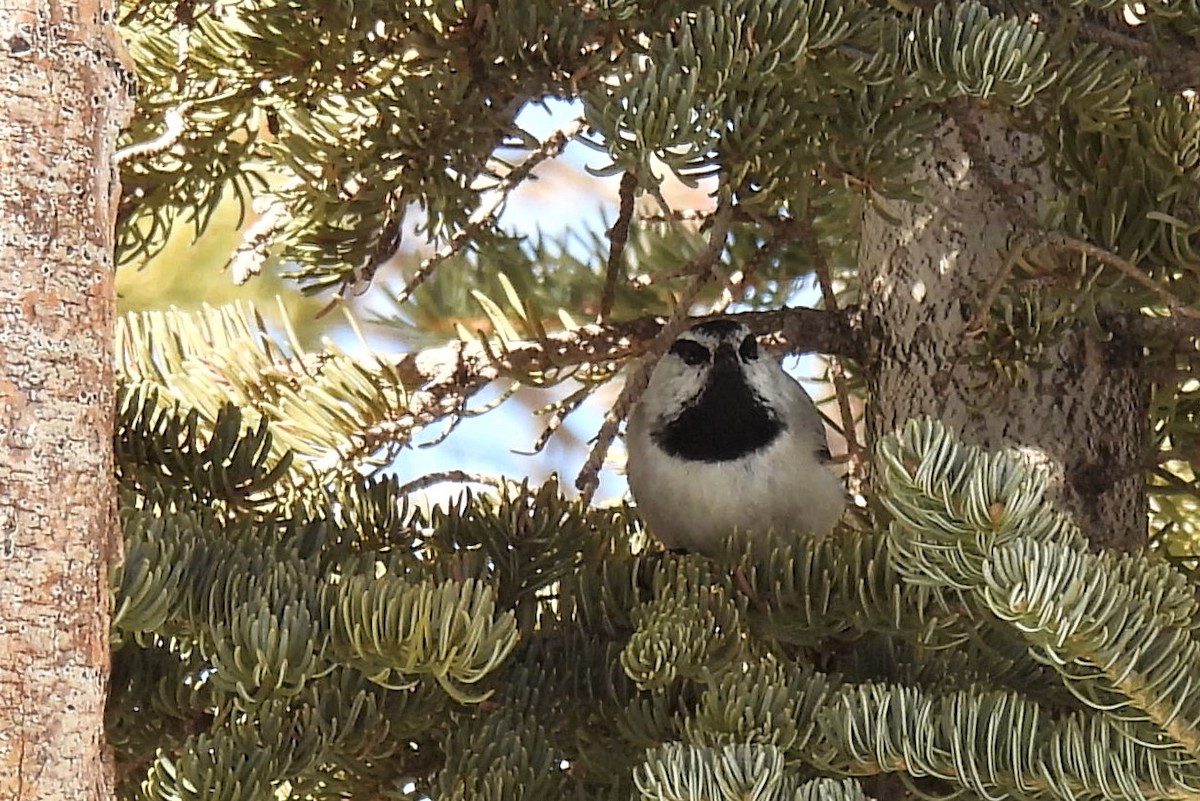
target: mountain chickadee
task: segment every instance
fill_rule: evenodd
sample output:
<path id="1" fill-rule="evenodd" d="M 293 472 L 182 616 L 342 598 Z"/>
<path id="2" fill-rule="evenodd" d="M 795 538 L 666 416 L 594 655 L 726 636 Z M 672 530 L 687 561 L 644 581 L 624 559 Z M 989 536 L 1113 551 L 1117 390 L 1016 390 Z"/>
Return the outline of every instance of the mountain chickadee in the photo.
<path id="1" fill-rule="evenodd" d="M 830 532 L 845 506 L 845 494 L 839 479 L 829 468 L 830 456 L 821 419 L 811 398 L 774 358 L 760 352 L 756 339 L 745 326 L 727 318 L 702 321 L 680 335 L 653 370 L 647 389 L 630 416 L 626 431 L 629 484 L 640 511 L 651 532 L 667 547 L 712 553 L 732 530 Z"/>

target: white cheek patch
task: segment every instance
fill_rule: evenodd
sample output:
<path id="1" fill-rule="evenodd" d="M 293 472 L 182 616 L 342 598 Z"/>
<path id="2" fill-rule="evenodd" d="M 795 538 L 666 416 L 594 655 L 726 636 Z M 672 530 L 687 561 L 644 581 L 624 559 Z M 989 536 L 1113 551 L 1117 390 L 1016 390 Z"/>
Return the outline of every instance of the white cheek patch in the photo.
<path id="1" fill-rule="evenodd" d="M 659 363 L 660 367 L 656 369 L 641 401 L 651 425 L 655 426 L 678 415 L 682 409 L 694 402 L 703 389 L 707 371 L 703 368 L 694 368 Z"/>

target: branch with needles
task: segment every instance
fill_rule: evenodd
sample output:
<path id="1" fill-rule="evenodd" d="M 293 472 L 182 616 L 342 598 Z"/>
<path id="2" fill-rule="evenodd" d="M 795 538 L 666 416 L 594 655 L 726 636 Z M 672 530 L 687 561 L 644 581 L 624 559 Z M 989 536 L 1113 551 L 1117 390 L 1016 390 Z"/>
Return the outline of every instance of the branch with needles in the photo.
<path id="1" fill-rule="evenodd" d="M 413 433 L 441 421 L 486 410 L 487 406 L 469 408 L 468 402 L 496 382 L 526 385 L 525 377 L 553 370 L 567 376 L 572 368 L 601 368 L 608 371 L 648 354 L 660 355 L 692 320 L 687 316 L 700 289 L 711 279 L 698 274 L 671 317 L 644 316 L 603 326 L 592 324 L 549 333 L 536 339 L 506 341 L 503 348 L 490 347 L 478 339 L 462 340 L 422 350 L 389 355 L 377 354 L 359 367 L 366 374 L 379 374 L 381 386 L 403 389 L 401 401 L 388 401 L 388 412 L 352 433 L 337 451 L 328 455 L 329 466 L 361 472 L 364 467 L 389 465 L 397 450 L 410 444 Z M 854 307 L 837 310 L 799 308 L 744 312 L 729 316 L 744 324 L 775 353 L 821 352 L 862 362 L 868 351 L 860 309 Z M 1104 326 L 1118 327 L 1136 341 L 1157 342 L 1194 361 L 1200 332 L 1200 320 L 1176 317 L 1149 317 L 1138 312 L 1104 316 Z M 305 352 L 294 341 L 288 354 L 280 350 L 261 374 L 263 384 L 282 381 L 293 387 L 312 382 L 319 384 L 328 365 L 346 363 L 332 351 Z M 653 358 L 646 359 L 633 373 L 607 417 L 586 467 L 595 482 L 609 446 L 627 412 L 648 381 Z M 719 251 L 719 241 L 710 240 L 709 252 L 714 259 Z"/>
<path id="2" fill-rule="evenodd" d="M 1050 246 L 1075 251 L 1093 259 L 1103 265 L 1114 268 L 1133 281 L 1157 295 L 1172 312 L 1181 316 L 1200 320 L 1200 310 L 1194 309 L 1160 283 L 1149 276 L 1135 265 L 1117 254 L 1085 241 L 1060 233 L 1052 233 L 1047 236 L 1046 241 Z"/>
<path id="3" fill-rule="evenodd" d="M 949 103 L 950 114 L 959 130 L 960 139 L 971 160 L 971 167 L 1004 210 L 1008 219 L 1026 240 L 1080 253 L 1104 266 L 1115 269 L 1134 282 L 1153 293 L 1174 313 L 1184 317 L 1200 319 L 1200 310 L 1195 309 L 1130 261 L 1100 246 L 1060 232 L 1047 230 L 1018 202 L 1019 189 L 1003 181 L 992 167 L 992 161 L 983 145 L 981 132 L 971 116 L 969 104 L 964 98 Z M 991 307 L 1010 277 L 1018 259 L 1011 253 L 987 287 L 974 318 L 966 324 L 966 332 L 975 336 L 985 328 Z"/>

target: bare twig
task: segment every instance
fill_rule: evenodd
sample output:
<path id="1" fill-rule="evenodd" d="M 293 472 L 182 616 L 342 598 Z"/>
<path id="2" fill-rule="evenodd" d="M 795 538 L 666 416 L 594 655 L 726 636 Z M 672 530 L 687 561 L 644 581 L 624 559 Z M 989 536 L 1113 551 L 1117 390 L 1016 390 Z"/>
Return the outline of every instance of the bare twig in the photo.
<path id="1" fill-rule="evenodd" d="M 860 477 L 864 458 L 862 446 L 858 443 L 849 391 L 843 366 L 837 357 L 832 355 L 827 358 L 841 418 L 841 432 L 846 442 L 852 475 Z M 820 287 L 825 308 L 831 311 L 839 310 L 837 298 L 833 288 L 829 266 L 819 242 L 810 217 L 796 222 L 800 238 L 804 243 Z"/>
<path id="2" fill-rule="evenodd" d="M 610 244 L 605 279 L 597 321 L 602 324 L 608 321 L 614 305 L 617 280 L 622 271 L 624 251 L 628 238 L 630 226 L 634 211 L 635 195 L 638 183 L 636 175 L 631 172 L 625 172 L 620 183 L 619 194 L 620 204 L 617 218 L 608 233 Z"/>
<path id="3" fill-rule="evenodd" d="M 185 130 L 186 115 L 195 103 L 191 100 L 186 100 L 166 110 L 163 119 L 163 130 L 161 134 L 149 140 L 131 144 L 117 150 L 113 157 L 116 164 L 120 164 L 131 159 L 153 157 L 166 151 L 177 142 Z"/>
<path id="4" fill-rule="evenodd" d="M 665 224 L 692 223 L 705 223 L 711 215 L 711 212 L 698 209 L 681 209 L 668 213 L 662 212 L 639 215 L 639 220 L 646 223 Z"/>
<path id="5" fill-rule="evenodd" d="M 277 232 L 287 223 L 288 215 L 287 204 L 280 199 L 274 199 L 257 219 L 242 232 L 241 240 L 225 265 L 234 284 L 240 286 L 261 273 L 268 257 L 268 251 Z"/>
<path id="6" fill-rule="evenodd" d="M 457 428 L 464 419 L 480 416 L 498 407 L 517 393 L 523 387 L 520 382 L 512 381 L 509 386 L 500 392 L 497 396 L 478 407 L 470 409 L 466 408 L 467 398 L 463 398 L 461 406 L 454 412 L 446 415 L 446 424 L 443 429 L 434 439 L 427 442 L 422 442 L 418 447 L 422 449 L 434 448 L 444 442 Z"/>
<path id="7" fill-rule="evenodd" d="M 432 255 L 423 260 L 395 300 L 399 304 L 406 302 L 421 285 L 430 278 L 440 264 L 457 253 L 477 235 L 496 215 L 503 206 L 512 190 L 522 183 L 540 163 L 561 154 L 568 143 L 586 127 L 586 121 L 577 119 L 550 135 L 529 157 L 488 190 L 493 195 L 489 201 L 480 205 L 470 217 L 466 226 L 452 237 L 447 244 Z"/>
<path id="8" fill-rule="evenodd" d="M 555 404 L 548 412 L 550 416 L 542 432 L 535 441 L 530 451 L 516 451 L 522 455 L 533 455 L 541 452 L 553 436 L 565 422 L 568 416 L 578 409 L 591 395 L 597 387 L 591 384 L 586 384 Z M 538 412 L 544 413 L 545 409 Z"/>
<path id="9" fill-rule="evenodd" d="M 985 331 L 989 320 L 992 306 L 1011 277 L 1017 262 L 1017 250 L 1015 246 L 1005 259 L 1004 263 L 993 277 L 979 302 L 977 311 L 968 322 L 964 329 L 964 335 L 968 338 L 977 337 Z"/>
<path id="10" fill-rule="evenodd" d="M 1162 284 L 1147 275 L 1136 266 L 1117 254 L 1088 242 L 1057 232 L 1048 232 L 1047 243 L 1052 246 L 1075 251 L 1094 259 L 1104 265 L 1114 268 L 1135 282 L 1156 294 L 1173 312 L 1185 317 L 1200 319 L 1200 311 L 1188 306 L 1185 301 L 1175 295 Z"/>
<path id="11" fill-rule="evenodd" d="M 432 486 L 442 483 L 467 483 L 484 485 L 503 490 L 506 484 L 501 478 L 460 470 L 448 470 L 428 474 L 408 482 L 398 488 L 397 493 L 402 496 L 426 489 Z"/>
<path id="12" fill-rule="evenodd" d="M 576 487 L 580 490 L 582 503 L 589 504 L 599 484 L 599 472 L 622 421 L 645 389 L 655 362 L 679 333 L 687 326 L 690 308 L 702 289 L 711 279 L 720 256 L 725 246 L 732 217 L 731 208 L 727 202 L 719 208 L 710 229 L 708 247 L 690 264 L 696 277 L 678 301 L 671 315 L 653 339 L 648 349 L 651 357 L 643 360 L 632 370 L 615 402 L 606 415 L 589 455 L 576 480 Z"/>

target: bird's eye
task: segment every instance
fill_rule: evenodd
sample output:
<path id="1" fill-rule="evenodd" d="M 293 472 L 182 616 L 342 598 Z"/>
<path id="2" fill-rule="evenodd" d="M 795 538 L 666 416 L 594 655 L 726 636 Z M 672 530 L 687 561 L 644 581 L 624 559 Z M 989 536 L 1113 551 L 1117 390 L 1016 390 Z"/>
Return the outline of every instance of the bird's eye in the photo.
<path id="1" fill-rule="evenodd" d="M 759 349 L 755 336 L 747 336 L 742 342 L 739 348 L 739 354 L 744 361 L 755 361 L 759 356 Z"/>
<path id="2" fill-rule="evenodd" d="M 671 347 L 669 352 L 679 357 L 687 364 L 693 366 L 697 366 L 705 363 L 709 360 L 710 356 L 708 349 L 696 342 L 688 340 L 677 340 Z"/>

